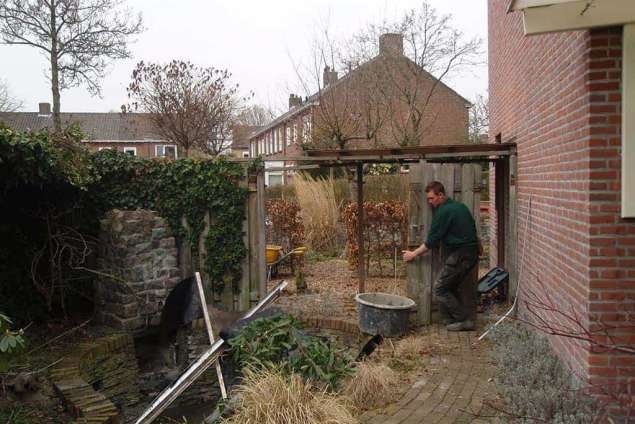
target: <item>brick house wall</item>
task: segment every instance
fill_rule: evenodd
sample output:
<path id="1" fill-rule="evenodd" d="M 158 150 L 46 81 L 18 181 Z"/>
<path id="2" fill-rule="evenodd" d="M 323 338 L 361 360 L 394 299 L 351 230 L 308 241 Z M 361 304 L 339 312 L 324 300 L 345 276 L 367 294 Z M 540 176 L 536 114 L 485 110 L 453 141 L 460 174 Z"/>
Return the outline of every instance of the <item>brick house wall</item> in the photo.
<path id="1" fill-rule="evenodd" d="M 490 141 L 516 141 L 518 148 L 517 192 L 518 228 L 518 258 L 525 258 L 519 284 L 525 292 L 531 292 L 553 302 L 559 311 L 577 313 L 582 324 L 593 329 L 599 320 L 608 325 L 623 326 L 629 315 L 635 314 L 635 221 L 620 218 L 621 116 L 621 27 L 531 36 L 524 36 L 521 13 L 506 13 L 508 0 L 489 0 L 489 47 Z M 553 348 L 578 376 L 592 384 L 622 383 L 631 385 L 630 390 L 635 390 L 635 357 L 591 352 L 588 346 L 569 338 L 550 337 Z M 496 217 L 494 205 L 494 192 L 491 188 L 491 257 L 496 258 Z M 635 329 L 620 332 L 618 341 L 632 346 L 635 342 Z M 525 234 L 530 194 L 532 198 L 531 225 L 529 234 Z M 546 318 L 559 322 L 556 314 L 542 313 Z M 611 386 L 624 392 L 625 385 Z"/>
<path id="2" fill-rule="evenodd" d="M 157 157 L 156 150 L 156 146 L 161 145 L 167 145 L 174 146 L 174 143 L 164 142 L 155 142 L 135 141 L 131 141 L 128 143 L 117 141 L 118 142 L 95 141 L 85 141 L 83 142 L 92 153 L 104 148 L 117 150 L 123 153 L 125 148 L 130 148 L 134 147 L 136 150 L 136 156 L 147 158 L 152 158 Z"/>

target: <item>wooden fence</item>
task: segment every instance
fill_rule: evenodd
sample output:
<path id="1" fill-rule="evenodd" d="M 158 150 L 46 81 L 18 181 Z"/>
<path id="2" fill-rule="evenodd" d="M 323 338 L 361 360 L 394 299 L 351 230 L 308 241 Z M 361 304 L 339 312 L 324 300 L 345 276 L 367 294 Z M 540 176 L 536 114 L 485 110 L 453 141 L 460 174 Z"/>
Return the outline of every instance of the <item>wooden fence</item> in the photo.
<path id="1" fill-rule="evenodd" d="M 408 235 L 409 249 L 413 249 L 421 245 L 424 241 L 432 220 L 432 208 L 427 204 L 426 195 L 424 191 L 426 184 L 431 181 L 440 181 L 444 186 L 448 196 L 464 203 L 471 211 L 476 222 L 480 222 L 481 164 L 435 164 L 421 161 L 410 166 L 410 198 Z M 407 293 L 417 304 L 416 314 L 413 321 L 415 325 L 431 324 L 433 283 L 442 265 L 440 251 L 435 249 L 426 255 L 420 256 L 407 265 Z M 469 293 L 465 293 L 465 299 L 470 298 Z M 472 278 L 476 278 L 477 268 Z M 481 226 L 477 225 L 478 232 Z"/>

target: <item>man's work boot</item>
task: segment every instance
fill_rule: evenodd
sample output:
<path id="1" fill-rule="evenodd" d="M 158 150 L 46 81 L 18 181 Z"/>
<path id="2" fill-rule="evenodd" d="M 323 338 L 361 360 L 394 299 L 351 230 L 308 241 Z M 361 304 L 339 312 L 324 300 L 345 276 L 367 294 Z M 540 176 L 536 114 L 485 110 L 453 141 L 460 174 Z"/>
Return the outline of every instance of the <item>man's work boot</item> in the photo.
<path id="1" fill-rule="evenodd" d="M 475 325 L 473 321 L 466 320 L 466 321 L 457 322 L 450 324 L 449 323 L 446 327 L 447 331 L 471 331 L 475 329 Z"/>

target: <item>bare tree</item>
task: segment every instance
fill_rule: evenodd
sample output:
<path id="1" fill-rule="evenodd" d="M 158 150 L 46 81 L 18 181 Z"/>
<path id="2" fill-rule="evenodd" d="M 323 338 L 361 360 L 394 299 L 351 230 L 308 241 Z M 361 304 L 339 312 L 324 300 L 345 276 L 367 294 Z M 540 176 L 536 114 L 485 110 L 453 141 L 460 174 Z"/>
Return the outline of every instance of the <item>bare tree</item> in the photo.
<path id="1" fill-rule="evenodd" d="M 343 70 L 341 58 L 345 46 L 333 39 L 327 24 L 313 37 L 311 48 L 311 55 L 309 64 L 293 63 L 301 86 L 307 95 L 306 100 L 314 105 L 313 127 L 310 139 L 306 141 L 307 147 L 345 149 L 351 141 L 373 140 L 382 122 L 382 116 L 379 112 L 381 100 L 377 95 L 377 77 L 365 68 L 359 67 L 353 75 L 346 75 L 351 69 Z"/>
<path id="2" fill-rule="evenodd" d="M 275 117 L 274 111 L 262 105 L 251 105 L 243 108 L 238 113 L 235 120 L 236 124 L 248 126 L 263 126 L 271 122 Z"/>
<path id="3" fill-rule="evenodd" d="M 124 0 L 0 0 L 0 36 L 5 44 L 30 46 L 38 49 L 49 59 L 50 69 L 50 78 L 53 101 L 53 115 L 54 129 L 57 133 L 61 130 L 60 107 L 60 91 L 74 86 L 85 85 L 91 93 L 99 95 L 101 91 L 99 80 L 103 77 L 108 60 L 128 58 L 132 56 L 127 47 L 128 38 L 143 31 L 141 15 L 133 16 L 130 10 L 123 7 Z"/>
<path id="4" fill-rule="evenodd" d="M 22 102 L 14 97 L 9 90 L 7 85 L 5 81 L 0 80 L 0 112 L 14 112 L 19 110 L 22 106 Z"/>
<path id="5" fill-rule="evenodd" d="M 185 157 L 194 148 L 204 153 L 216 156 L 226 149 L 232 122 L 242 100 L 238 95 L 238 85 L 231 85 L 229 80 L 231 76 L 227 70 L 219 70 L 211 67 L 203 68 L 188 62 L 175 60 L 165 65 L 139 62 L 132 74 L 132 80 L 127 89 L 130 104 L 122 106 L 124 112 L 139 111 L 149 113 L 152 120 L 162 137 L 175 143 L 183 149 Z"/>
<path id="6" fill-rule="evenodd" d="M 379 39 L 382 34 L 394 33 L 403 35 L 405 57 L 410 61 L 401 64 L 395 60 L 379 60 L 377 80 L 384 81 L 387 88 L 378 92 L 386 97 L 384 102 L 388 108 L 389 119 L 392 136 L 391 144 L 416 145 L 420 143 L 425 133 L 436 119 L 436 112 L 429 109 L 430 103 L 441 82 L 482 63 L 482 40 L 478 38 L 467 39 L 461 32 L 452 27 L 451 15 L 438 15 L 436 10 L 425 0 L 419 9 L 413 9 L 405 13 L 399 20 L 392 22 L 385 21 L 379 25 L 371 24 L 357 34 L 349 41 L 342 57 L 342 61 L 349 69 L 361 66 L 379 54 Z"/>
<path id="7" fill-rule="evenodd" d="M 480 143 L 483 136 L 487 136 L 489 124 L 489 111 L 488 98 L 482 95 L 478 95 L 469 112 L 469 141 L 472 143 Z"/>

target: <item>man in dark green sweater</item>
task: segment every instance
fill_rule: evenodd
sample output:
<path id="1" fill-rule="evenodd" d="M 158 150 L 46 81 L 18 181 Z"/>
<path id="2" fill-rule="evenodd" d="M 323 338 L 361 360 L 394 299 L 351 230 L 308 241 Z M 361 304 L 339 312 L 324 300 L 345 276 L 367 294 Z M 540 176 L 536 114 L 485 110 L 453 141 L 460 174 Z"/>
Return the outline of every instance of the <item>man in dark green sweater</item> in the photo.
<path id="1" fill-rule="evenodd" d="M 461 291 L 462 285 L 469 282 L 466 278 L 478 262 L 481 246 L 477 235 L 475 221 L 470 211 L 465 205 L 446 196 L 444 187 L 439 181 L 433 181 L 426 186 L 425 190 L 428 203 L 435 209 L 430 229 L 424 243 L 413 251 L 403 250 L 403 260 L 408 262 L 442 244 L 444 255 L 444 264 L 435 284 L 435 292 L 441 303 L 442 311 L 450 322 L 446 328 L 451 331 L 473 330 L 476 326 L 472 319 L 475 314 L 472 310 L 475 306 L 475 300 L 466 305 L 462 300 Z"/>

